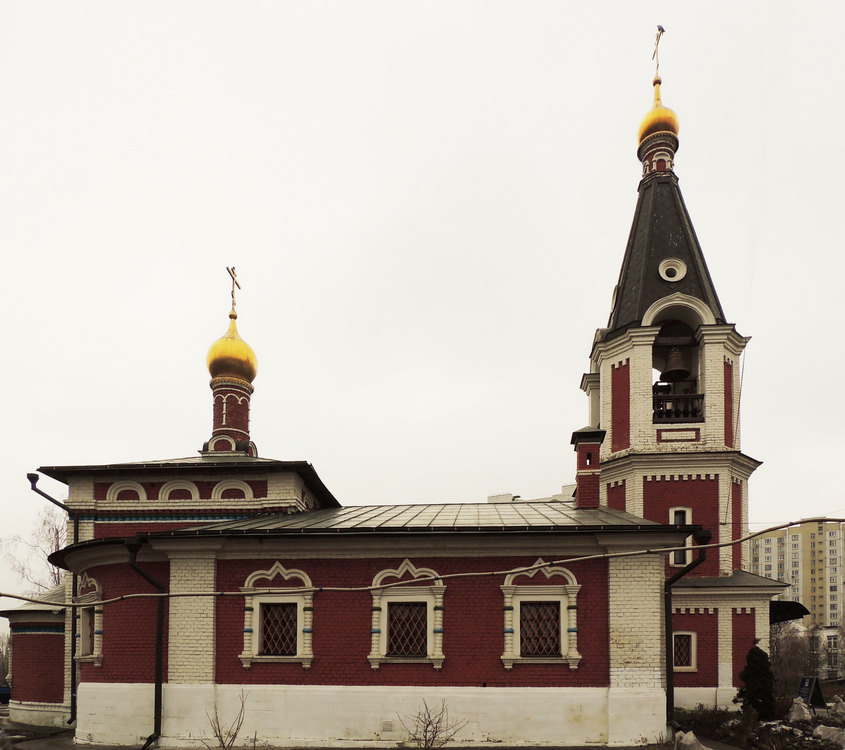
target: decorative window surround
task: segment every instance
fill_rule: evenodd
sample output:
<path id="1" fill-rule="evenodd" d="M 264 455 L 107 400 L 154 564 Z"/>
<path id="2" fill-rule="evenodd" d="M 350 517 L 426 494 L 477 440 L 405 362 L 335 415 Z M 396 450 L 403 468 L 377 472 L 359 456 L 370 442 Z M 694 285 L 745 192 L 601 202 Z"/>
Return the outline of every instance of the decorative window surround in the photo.
<path id="1" fill-rule="evenodd" d="M 170 495 L 175 491 L 181 490 L 186 491 L 190 494 L 190 500 L 181 500 L 181 502 L 189 502 L 196 503 L 200 501 L 199 490 L 193 482 L 181 480 L 170 480 L 162 485 L 159 491 L 159 501 L 171 501 Z M 174 500 L 174 502 L 180 502 L 180 500 Z"/>
<path id="2" fill-rule="evenodd" d="M 215 501 L 223 500 L 223 495 L 227 490 L 234 489 L 240 489 L 243 493 L 243 498 L 237 498 L 250 500 L 253 499 L 253 494 L 252 489 L 249 484 L 241 480 L 224 480 L 219 482 L 212 488 L 211 499 Z M 234 450 L 234 444 L 231 449 Z"/>
<path id="3" fill-rule="evenodd" d="M 697 633 L 690 631 L 673 631 L 673 671 L 678 672 L 693 672 L 697 671 Z M 681 638 L 688 643 L 689 655 L 688 664 L 678 664 L 679 650 Z"/>
<path id="4" fill-rule="evenodd" d="M 427 568 L 417 568 L 406 558 L 397 569 L 387 569 L 380 572 L 374 577 L 372 594 L 373 600 L 371 636 L 371 651 L 368 657 L 371 666 L 374 670 L 386 663 L 431 663 L 436 670 L 441 669 L 444 660 L 443 647 L 443 597 L 446 588 L 435 571 Z M 427 641 L 427 656 L 392 656 L 387 653 L 388 641 L 388 609 L 390 604 L 399 602 L 418 602 L 426 604 Z M 425 578 L 432 579 L 416 583 L 412 580 L 405 585 L 388 585 L 384 588 L 377 588 L 384 585 L 392 578 L 399 582 L 405 575 L 415 579 Z"/>
<path id="5" fill-rule="evenodd" d="M 137 494 L 137 500 L 131 501 L 136 503 L 147 500 L 146 492 L 144 488 L 140 483 L 133 481 L 122 481 L 111 484 L 108 488 L 106 494 L 106 503 L 111 504 L 117 502 L 119 496 L 123 490 L 134 490 Z"/>
<path id="6" fill-rule="evenodd" d="M 91 603 L 92 606 L 74 609 L 77 620 L 76 636 L 77 642 L 76 659 L 77 663 L 88 663 L 98 667 L 102 665 L 103 615 L 103 606 L 96 607 L 93 603 L 101 600 L 102 596 L 100 584 L 94 579 L 84 573 L 80 576 L 77 588 L 78 595 L 74 601 L 79 604 Z"/>
<path id="7" fill-rule="evenodd" d="M 313 611 L 313 587 L 309 576 L 302 570 L 284 568 L 278 560 L 269 570 L 258 570 L 249 575 L 241 589 L 245 596 L 244 619 L 244 648 L 239 657 L 243 666 L 249 669 L 254 662 L 265 663 L 300 663 L 304 669 L 309 669 L 313 660 L 312 641 Z M 297 642 L 296 655 L 265 655 L 261 653 L 263 619 L 262 614 L 262 605 L 274 603 L 296 603 Z M 301 588 L 281 588 L 276 592 L 269 586 L 256 586 L 258 581 L 265 579 L 269 582 L 278 577 L 284 582 L 299 578 Z"/>
<path id="8" fill-rule="evenodd" d="M 506 669 L 511 670 L 515 664 L 554 664 L 567 663 L 572 670 L 577 669 L 582 657 L 577 648 L 577 595 L 581 587 L 571 572 L 562 567 L 537 568 L 529 572 L 516 572 L 507 576 L 501 588 L 504 601 L 504 651 L 501 658 Z M 560 628 L 561 655 L 546 657 L 522 656 L 520 642 L 520 605 L 529 601 L 559 602 L 561 609 Z M 533 578 L 541 574 L 549 581 L 554 578 L 563 578 L 562 583 L 515 585 L 518 578 Z M 538 559 L 534 565 L 544 565 L 543 559 Z"/>

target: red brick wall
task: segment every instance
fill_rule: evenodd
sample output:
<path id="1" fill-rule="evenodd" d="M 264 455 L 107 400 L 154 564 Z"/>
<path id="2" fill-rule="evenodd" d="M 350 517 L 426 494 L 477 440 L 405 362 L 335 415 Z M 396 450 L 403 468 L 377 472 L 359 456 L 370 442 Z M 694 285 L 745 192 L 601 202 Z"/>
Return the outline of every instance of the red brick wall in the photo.
<path id="1" fill-rule="evenodd" d="M 621 483 L 614 486 L 608 484 L 607 489 L 607 494 L 608 506 L 612 508 L 624 511 L 626 510 L 626 494 L 625 479 Z"/>
<path id="2" fill-rule="evenodd" d="M 692 507 L 692 523 L 701 525 L 713 531 L 714 539 L 718 539 L 719 530 L 718 499 L 718 474 L 709 478 L 705 475 L 696 475 L 686 479 L 667 476 L 647 477 L 643 478 L 644 518 L 661 523 L 670 523 L 669 510 L 674 507 Z M 718 575 L 718 554 L 710 551 L 705 562 L 692 571 L 690 575 L 707 576 Z M 669 567 L 669 561 L 667 556 L 667 575 L 678 569 Z"/>
<path id="3" fill-rule="evenodd" d="M 576 446 L 576 463 L 577 507 L 582 508 L 599 508 L 599 460 L 600 442 L 581 443 Z"/>
<path id="4" fill-rule="evenodd" d="M 103 642 L 102 665 L 98 667 L 90 664 L 83 664 L 81 668 L 81 681 L 86 682 L 154 682 L 155 673 L 156 599 L 132 599 L 103 605 Z M 101 584 L 103 598 L 107 599 L 131 593 L 154 593 L 156 589 L 125 563 L 95 567 L 87 572 Z M 152 576 L 167 587 L 169 580 L 169 564 L 164 562 L 143 562 L 139 565 Z M 165 603 L 165 615 L 163 645 L 164 679 L 167 674 L 167 607 Z"/>
<path id="5" fill-rule="evenodd" d="M 699 687 L 716 686 L 718 682 L 718 665 L 717 642 L 718 634 L 717 615 L 715 609 L 712 614 L 707 612 L 691 614 L 674 613 L 672 620 L 673 631 L 691 631 L 696 633 L 697 655 L 697 669 L 693 672 L 674 672 L 675 687 Z"/>
<path id="6" fill-rule="evenodd" d="M 41 622 L 27 623 L 22 622 L 11 625 L 12 649 L 12 668 L 13 672 L 12 699 L 19 701 L 26 701 L 52 703 L 62 703 L 64 699 L 64 629 L 61 625 L 61 632 L 21 632 L 19 631 L 53 629 L 56 625 Z"/>
<path id="7" fill-rule="evenodd" d="M 727 447 L 734 447 L 734 426 L 733 403 L 733 364 L 725 360 L 724 365 L 724 408 L 725 420 L 724 429 L 725 443 Z"/>
<path id="8" fill-rule="evenodd" d="M 733 653 L 732 657 L 733 669 L 733 685 L 739 687 L 744 683 L 739 678 L 740 673 L 744 668 L 747 654 L 753 645 L 756 636 L 755 629 L 755 615 L 752 608 L 749 613 L 738 613 L 734 610 L 732 615 L 733 633 Z"/>
<path id="9" fill-rule="evenodd" d="M 576 476 L 577 490 L 577 507 L 582 508 L 599 508 L 599 486 L 599 475 L 592 473 L 584 473 Z"/>
<path id="10" fill-rule="evenodd" d="M 615 452 L 630 447 L 630 376 L 629 359 L 622 364 L 611 368 L 611 408 L 612 412 L 611 425 L 611 450 Z"/>
<path id="11" fill-rule="evenodd" d="M 527 686 L 605 686 L 609 685 L 607 565 L 605 561 L 587 561 L 567 566 L 581 585 L 578 601 L 579 651 L 584 655 L 577 671 L 560 664 L 517 664 L 509 672 L 500 661 L 504 645 L 503 576 L 445 580 L 443 649 L 446 658 L 440 671 L 427 664 L 383 664 L 373 671 L 367 659 L 371 646 L 371 619 L 372 597 L 369 592 L 316 592 L 313 604 L 313 664 L 307 671 L 300 664 L 254 663 L 246 670 L 237 659 L 243 648 L 244 600 L 226 597 L 217 601 L 217 635 L 216 674 L 218 683 L 381 685 Z M 281 560 L 283 565 L 304 570 L 315 585 L 357 586 L 368 585 L 379 571 L 400 566 L 402 558 L 354 560 Z M 534 564 L 537 558 L 413 558 L 415 566 L 432 568 L 440 574 L 463 571 L 487 571 Z M 227 590 L 238 589 L 252 571 L 269 568 L 275 560 L 225 561 L 218 564 L 218 587 Z M 547 581 L 543 575 L 537 583 Z"/>
<path id="12" fill-rule="evenodd" d="M 212 385 L 213 395 L 213 433 L 230 435 L 236 440 L 249 440 L 250 392 L 237 385 L 213 380 Z M 224 398 L 226 399 L 224 416 Z"/>
<path id="13" fill-rule="evenodd" d="M 731 510 L 733 539 L 741 538 L 742 533 L 742 485 L 732 481 L 731 498 Z M 732 548 L 732 566 L 735 571 L 742 567 L 742 544 L 735 544 Z"/>

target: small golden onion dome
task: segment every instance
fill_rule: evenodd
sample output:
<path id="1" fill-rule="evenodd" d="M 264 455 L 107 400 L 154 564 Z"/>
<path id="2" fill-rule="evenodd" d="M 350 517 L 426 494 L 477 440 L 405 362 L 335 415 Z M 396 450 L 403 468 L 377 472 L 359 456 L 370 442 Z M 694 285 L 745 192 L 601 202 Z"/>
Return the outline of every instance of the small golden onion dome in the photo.
<path id="1" fill-rule="evenodd" d="M 207 357 L 207 365 L 212 378 L 223 377 L 233 377 L 252 383 L 257 373 L 257 358 L 251 347 L 239 336 L 236 325 L 237 314 L 233 309 L 229 314 L 230 322 L 228 330 L 225 335 L 214 342 L 209 349 Z"/>
<path id="2" fill-rule="evenodd" d="M 643 119 L 639 127 L 638 140 L 640 144 L 649 136 L 660 132 L 667 132 L 677 137 L 679 130 L 678 118 L 672 110 L 664 107 L 661 101 L 660 92 L 661 79 L 658 77 L 654 79 L 654 103 L 652 108 Z"/>

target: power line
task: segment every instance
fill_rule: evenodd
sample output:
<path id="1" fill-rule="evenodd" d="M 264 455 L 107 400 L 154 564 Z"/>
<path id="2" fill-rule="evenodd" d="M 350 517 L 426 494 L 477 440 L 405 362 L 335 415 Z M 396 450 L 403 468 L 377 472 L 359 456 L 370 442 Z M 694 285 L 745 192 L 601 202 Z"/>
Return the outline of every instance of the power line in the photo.
<path id="1" fill-rule="evenodd" d="M 706 549 L 717 549 L 736 545 L 771 532 L 810 523 L 831 522 L 845 523 L 845 518 L 818 517 L 783 523 L 725 542 L 717 542 L 704 545 L 648 548 L 624 552 L 602 553 L 566 558 L 508 569 L 487 571 L 466 571 L 433 576 L 423 576 L 413 579 L 414 584 L 462 578 L 483 577 L 500 577 L 514 574 L 529 573 L 551 567 L 600 559 L 614 559 L 657 554 L 664 555 L 677 551 L 686 551 Z M 207 597 L 243 597 L 246 593 L 240 590 L 233 591 L 161 592 L 124 594 L 113 598 L 83 602 L 54 602 L 27 596 L 0 592 L 0 596 L 27 602 L 46 605 L 54 609 L 72 609 L 96 607 L 134 599 L 145 599 Z M 320 586 L 284 588 L 280 587 L 255 588 L 248 594 L 276 593 L 365 592 L 409 585 L 405 580 L 373 586 Z"/>

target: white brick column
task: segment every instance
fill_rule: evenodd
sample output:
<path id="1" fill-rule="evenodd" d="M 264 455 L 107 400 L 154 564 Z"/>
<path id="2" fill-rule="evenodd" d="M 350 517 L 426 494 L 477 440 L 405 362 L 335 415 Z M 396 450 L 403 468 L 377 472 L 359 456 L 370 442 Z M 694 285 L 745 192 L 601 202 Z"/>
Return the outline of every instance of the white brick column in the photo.
<path id="1" fill-rule="evenodd" d="M 175 684 L 213 683 L 215 672 L 215 597 L 174 597 L 169 599 L 168 662 L 168 683 Z M 203 548 L 180 551 L 175 549 L 170 551 L 170 593 L 214 591 L 216 579 L 216 542 L 213 549 Z"/>
<path id="2" fill-rule="evenodd" d="M 733 608 L 729 605 L 720 605 L 717 609 L 717 657 L 718 669 L 717 684 L 719 688 L 732 688 L 733 676 L 733 639 L 732 618 Z"/>
<path id="3" fill-rule="evenodd" d="M 733 481 L 730 473 L 723 471 L 718 474 L 718 509 L 720 524 L 717 528 L 718 540 L 712 540 L 722 543 L 731 541 L 733 532 L 732 517 L 733 519 L 732 504 Z M 729 545 L 719 548 L 718 552 L 719 564 L 719 575 L 730 575 L 733 570 L 733 547 Z M 694 515 L 692 520 L 696 520 Z"/>
<path id="4" fill-rule="evenodd" d="M 610 680 L 607 701 L 607 745 L 628 745 L 631 735 L 653 740 L 665 732 L 665 668 L 663 606 L 664 558 L 659 555 L 609 559 L 608 564 L 610 663 Z"/>
<path id="5" fill-rule="evenodd" d="M 609 559 L 610 687 L 663 688 L 665 683 L 663 604 L 664 558 L 659 555 L 646 556 Z"/>
<path id="6" fill-rule="evenodd" d="M 657 447 L 653 419 L 653 375 L 652 370 L 654 341 L 660 328 L 656 326 L 635 329 L 629 333 L 632 345 L 630 357 L 630 394 L 631 398 L 630 419 L 630 428 L 631 448 L 638 451 L 653 450 Z"/>

